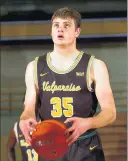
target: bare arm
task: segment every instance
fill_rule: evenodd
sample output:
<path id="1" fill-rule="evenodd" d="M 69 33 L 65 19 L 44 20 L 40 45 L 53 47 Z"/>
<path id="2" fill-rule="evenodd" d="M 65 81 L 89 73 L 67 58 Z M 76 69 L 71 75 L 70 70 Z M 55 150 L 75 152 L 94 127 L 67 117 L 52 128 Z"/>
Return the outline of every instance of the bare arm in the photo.
<path id="1" fill-rule="evenodd" d="M 112 91 L 110 86 L 109 77 L 108 73 L 107 68 L 104 62 L 101 61 L 94 58 L 93 65 L 91 68 L 91 78 L 92 82 L 95 82 L 95 92 L 99 103 L 101 108 L 101 111 L 97 116 L 86 118 L 73 117 L 69 118 L 66 119 L 65 123 L 72 122 L 72 126 L 66 131 L 67 135 L 69 135 L 67 141 L 69 145 L 73 143 L 80 135 L 84 133 L 88 130 L 91 129 L 100 128 L 112 123 L 116 118 L 116 110 L 113 96 Z M 72 133 L 71 135 L 69 134 Z"/>
<path id="2" fill-rule="evenodd" d="M 15 146 L 17 141 L 16 138 L 13 128 L 12 128 L 10 132 L 7 144 L 7 155 L 8 161 L 16 161 L 15 152 Z"/>
<path id="3" fill-rule="evenodd" d="M 24 110 L 20 118 L 22 120 L 29 118 L 31 118 L 35 119 L 35 111 L 36 97 L 37 97 L 36 92 L 37 92 L 36 87 L 34 83 L 33 68 L 33 62 L 30 62 L 27 67 L 26 70 L 25 79 L 26 87 L 26 91 L 24 105 L 24 107 L 25 105 Z"/>
<path id="4" fill-rule="evenodd" d="M 101 112 L 96 116 L 94 116 L 91 120 L 91 128 L 98 128 L 103 127 L 107 125 L 112 123 L 116 118 L 116 111 L 115 104 L 111 87 L 110 88 L 109 76 L 107 68 L 104 62 L 101 61 L 97 59 L 94 60 L 93 68 L 92 72 L 91 72 L 93 76 L 92 75 L 93 80 L 95 83 L 95 90 L 97 98 L 101 108 Z"/>
<path id="5" fill-rule="evenodd" d="M 26 91 L 24 105 L 24 110 L 20 117 L 20 123 L 19 123 L 21 131 L 22 131 L 25 137 L 26 141 L 30 144 L 31 144 L 31 140 L 30 131 L 32 131 L 37 122 L 36 123 L 35 108 L 37 97 L 37 89 L 34 83 L 34 74 L 33 76 L 34 67 L 33 62 L 30 62 L 27 67 L 26 70 L 25 79 L 26 87 Z"/>

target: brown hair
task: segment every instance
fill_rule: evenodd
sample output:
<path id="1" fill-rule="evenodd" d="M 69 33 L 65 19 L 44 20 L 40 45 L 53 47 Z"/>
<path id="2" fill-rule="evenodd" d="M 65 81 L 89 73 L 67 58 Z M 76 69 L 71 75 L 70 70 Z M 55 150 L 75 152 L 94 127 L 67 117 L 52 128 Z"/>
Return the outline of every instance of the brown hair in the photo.
<path id="1" fill-rule="evenodd" d="M 80 13 L 77 12 L 77 11 L 67 7 L 63 7 L 65 8 L 61 8 L 55 11 L 51 19 L 52 22 L 55 18 L 65 18 L 63 19 L 69 18 L 73 19 L 75 23 L 77 29 L 78 28 L 79 28 L 81 24 L 81 17 Z"/>

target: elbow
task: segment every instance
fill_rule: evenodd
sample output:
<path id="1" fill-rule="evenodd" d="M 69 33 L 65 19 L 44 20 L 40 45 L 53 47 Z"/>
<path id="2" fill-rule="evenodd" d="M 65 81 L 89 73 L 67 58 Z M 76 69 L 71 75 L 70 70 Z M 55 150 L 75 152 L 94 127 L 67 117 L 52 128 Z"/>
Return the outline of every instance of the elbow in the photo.
<path id="1" fill-rule="evenodd" d="M 116 119 L 116 115 L 113 115 L 110 123 L 113 123 Z"/>
<path id="2" fill-rule="evenodd" d="M 7 152 L 13 151 L 15 149 L 13 147 L 7 146 Z"/>
<path id="3" fill-rule="evenodd" d="M 110 123 L 113 123 L 116 119 L 116 108 L 114 108 L 111 113 L 111 116 Z"/>
<path id="4" fill-rule="evenodd" d="M 14 150 L 14 146 L 12 145 L 7 144 L 6 147 L 7 152 L 10 152 Z"/>

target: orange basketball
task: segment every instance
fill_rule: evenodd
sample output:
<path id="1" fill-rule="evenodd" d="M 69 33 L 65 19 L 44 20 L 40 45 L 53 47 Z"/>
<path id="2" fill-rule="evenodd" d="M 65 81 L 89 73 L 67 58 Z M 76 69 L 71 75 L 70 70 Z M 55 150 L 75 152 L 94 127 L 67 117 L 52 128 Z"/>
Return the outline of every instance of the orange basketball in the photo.
<path id="1" fill-rule="evenodd" d="M 66 142 L 67 137 L 66 137 L 64 133 L 67 128 L 66 128 L 65 124 L 62 123 L 56 120 L 46 120 L 36 125 L 36 131 L 33 131 L 32 136 L 32 143 L 31 141 L 32 146 L 39 155 L 43 158 L 49 160 L 53 160 L 59 158 L 64 155 L 68 148 L 68 144 Z"/>

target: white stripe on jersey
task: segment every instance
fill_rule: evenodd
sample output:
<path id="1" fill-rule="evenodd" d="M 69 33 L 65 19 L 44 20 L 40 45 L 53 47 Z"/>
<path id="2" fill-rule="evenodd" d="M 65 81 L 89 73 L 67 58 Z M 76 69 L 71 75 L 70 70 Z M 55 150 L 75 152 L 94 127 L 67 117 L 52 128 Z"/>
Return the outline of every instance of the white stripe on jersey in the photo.
<path id="1" fill-rule="evenodd" d="M 18 123 L 17 121 L 14 125 L 14 131 L 16 138 L 17 142 L 19 142 L 18 139 Z"/>

